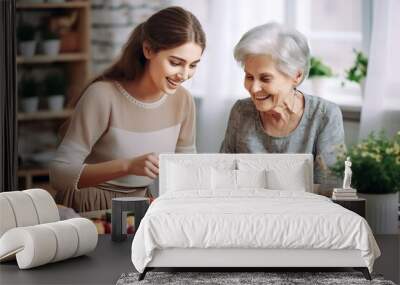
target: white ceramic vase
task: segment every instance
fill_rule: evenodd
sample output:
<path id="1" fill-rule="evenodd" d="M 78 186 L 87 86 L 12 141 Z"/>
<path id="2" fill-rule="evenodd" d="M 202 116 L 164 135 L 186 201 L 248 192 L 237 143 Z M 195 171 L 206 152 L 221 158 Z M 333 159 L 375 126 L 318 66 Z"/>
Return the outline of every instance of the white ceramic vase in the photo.
<path id="1" fill-rule="evenodd" d="M 32 97 L 21 99 L 20 103 L 21 109 L 24 112 L 29 113 L 36 112 L 38 109 L 39 101 L 39 97 L 35 96 L 36 97 Z"/>
<path id="2" fill-rule="evenodd" d="M 54 111 L 62 111 L 64 107 L 64 103 L 65 99 L 64 95 L 53 95 L 49 97 L 48 97 L 47 101 L 49 110 Z"/>
<path id="3" fill-rule="evenodd" d="M 19 42 L 19 51 L 21 56 L 26 57 L 32 57 L 35 53 L 37 44 L 35 40 L 31 41 Z"/>
<path id="4" fill-rule="evenodd" d="M 55 56 L 59 54 L 60 48 L 60 40 L 58 39 L 54 39 L 56 40 L 46 40 L 42 42 L 42 45 L 43 53 L 50 56 Z"/>
<path id="5" fill-rule="evenodd" d="M 358 193 L 359 197 L 366 199 L 366 218 L 374 234 L 399 234 L 398 208 L 399 198 L 399 193 L 398 193 L 382 194 L 370 194 Z"/>

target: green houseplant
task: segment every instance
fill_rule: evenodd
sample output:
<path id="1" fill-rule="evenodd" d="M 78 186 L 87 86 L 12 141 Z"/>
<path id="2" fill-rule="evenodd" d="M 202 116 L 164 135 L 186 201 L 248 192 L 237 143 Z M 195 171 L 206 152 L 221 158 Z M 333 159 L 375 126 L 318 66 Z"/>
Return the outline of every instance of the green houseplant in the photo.
<path id="1" fill-rule="evenodd" d="M 353 51 L 355 54 L 355 60 L 353 64 L 350 69 L 346 71 L 346 79 L 357 83 L 360 84 L 365 80 L 367 73 L 368 63 L 368 59 L 366 55 L 361 51 L 358 51 L 354 49 Z"/>
<path id="2" fill-rule="evenodd" d="M 310 60 L 310 68 L 308 78 L 311 80 L 312 84 L 312 89 L 313 95 L 319 96 L 323 96 L 324 91 L 325 87 L 325 79 L 330 77 L 333 75 L 332 70 L 329 66 L 323 63 L 321 59 L 315 57 L 311 57 Z"/>
<path id="3" fill-rule="evenodd" d="M 37 44 L 35 38 L 35 28 L 32 26 L 26 23 L 21 23 L 18 25 L 17 32 L 18 46 L 20 55 L 24 56 L 25 57 L 31 57 L 35 54 L 36 50 L 36 46 Z"/>
<path id="4" fill-rule="evenodd" d="M 338 176 L 343 176 L 344 166 L 344 161 L 347 156 L 351 158 L 353 175 L 352 176 L 352 185 L 357 189 L 359 193 L 376 194 L 380 194 L 395 193 L 400 191 L 400 132 L 392 139 L 388 139 L 382 131 L 379 135 L 372 133 L 365 139 L 353 146 L 347 152 L 342 147 L 336 163 L 331 170 Z"/>
<path id="5" fill-rule="evenodd" d="M 59 54 L 60 48 L 60 38 L 58 34 L 52 31 L 47 27 L 45 27 L 42 32 L 41 36 L 42 40 L 42 45 L 43 53 L 50 56 L 55 56 Z"/>
<path id="6" fill-rule="evenodd" d="M 330 77 L 333 75 L 332 70 L 329 66 L 323 63 L 321 59 L 315 57 L 311 57 L 310 60 L 310 68 L 308 77 L 311 79 L 313 78 L 320 77 Z"/>
<path id="7" fill-rule="evenodd" d="M 17 31 L 17 37 L 20 42 L 24 42 L 33 41 L 35 38 L 35 28 L 32 26 L 26 23 L 22 23 L 18 26 Z"/>
<path id="8" fill-rule="evenodd" d="M 44 88 L 45 94 L 47 98 L 47 103 L 50 110 L 55 111 L 59 111 L 63 109 L 65 99 L 66 87 L 67 83 L 63 75 L 58 73 L 51 73 L 46 76 L 44 80 Z"/>
<path id="9" fill-rule="evenodd" d="M 53 32 L 47 28 L 45 28 L 42 32 L 42 39 L 45 40 L 55 40 L 59 39 L 59 37 L 57 33 Z"/>
<path id="10" fill-rule="evenodd" d="M 351 146 L 347 152 L 344 148 L 340 148 L 337 162 L 331 169 L 337 176 L 342 176 L 344 169 L 344 161 L 347 156 L 350 157 L 352 164 L 352 187 L 358 190 L 359 196 L 367 200 L 367 219 L 374 232 L 384 234 L 397 233 L 398 229 L 397 215 L 398 199 L 398 194 L 400 190 L 400 131 L 391 139 L 387 138 L 383 132 L 377 134 L 371 133 L 368 137 L 352 147 Z"/>
<path id="11" fill-rule="evenodd" d="M 33 78 L 29 77 L 22 77 L 18 85 L 18 93 L 20 101 L 20 106 L 22 111 L 25 112 L 34 112 L 38 110 L 39 98 L 37 94 L 37 83 Z"/>
<path id="12" fill-rule="evenodd" d="M 350 81 L 354 82 L 360 85 L 361 89 L 361 95 L 364 96 L 365 83 L 365 79 L 367 75 L 368 62 L 368 58 L 367 57 L 362 51 L 358 51 L 354 49 L 355 57 L 354 63 L 353 64 L 349 70 L 346 70 L 346 79 Z"/>

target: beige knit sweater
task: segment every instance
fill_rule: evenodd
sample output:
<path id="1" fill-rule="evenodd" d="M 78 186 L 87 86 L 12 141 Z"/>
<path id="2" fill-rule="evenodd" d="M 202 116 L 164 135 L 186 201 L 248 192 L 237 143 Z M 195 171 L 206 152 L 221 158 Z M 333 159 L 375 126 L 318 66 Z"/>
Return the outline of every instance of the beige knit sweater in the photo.
<path id="1" fill-rule="evenodd" d="M 57 190 L 76 190 L 80 175 L 86 164 L 99 163 L 122 158 L 133 158 L 150 152 L 161 153 L 185 152 L 190 153 L 196 152 L 195 145 L 195 107 L 193 98 L 183 87 L 179 88 L 174 95 L 165 95 L 156 102 L 146 103 L 137 100 L 132 96 L 118 83 L 101 81 L 91 84 L 79 101 L 72 116 L 67 132 L 57 150 L 56 155 L 50 166 L 50 180 L 53 187 Z M 149 177 L 129 175 L 98 185 L 110 190 L 119 191 L 135 187 L 148 186 L 152 181 Z"/>

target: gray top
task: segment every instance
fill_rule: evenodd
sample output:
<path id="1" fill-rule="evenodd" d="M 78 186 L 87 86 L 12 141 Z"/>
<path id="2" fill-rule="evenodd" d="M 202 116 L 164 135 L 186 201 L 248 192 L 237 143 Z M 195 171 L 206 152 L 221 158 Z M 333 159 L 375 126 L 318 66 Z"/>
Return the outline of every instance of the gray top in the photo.
<path id="1" fill-rule="evenodd" d="M 250 98 L 238 100 L 234 105 L 231 111 L 224 140 L 221 146 L 220 152 L 225 153 L 312 153 L 315 160 L 318 154 L 327 167 L 331 166 L 336 162 L 337 146 L 344 145 L 344 132 L 342 114 L 340 108 L 335 104 L 319 97 L 308 95 L 304 95 L 305 104 L 304 108 L 304 112 L 297 128 L 288 135 L 281 137 L 274 137 L 267 134 L 263 127 L 259 113 Z M 323 183 L 322 179 L 321 166 L 319 163 L 314 163 L 314 183 Z"/>

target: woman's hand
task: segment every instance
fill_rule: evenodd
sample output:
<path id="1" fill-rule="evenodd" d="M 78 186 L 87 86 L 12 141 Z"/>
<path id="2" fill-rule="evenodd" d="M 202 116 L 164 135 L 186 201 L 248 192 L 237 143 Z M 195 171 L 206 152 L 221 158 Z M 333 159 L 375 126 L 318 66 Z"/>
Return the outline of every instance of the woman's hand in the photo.
<path id="1" fill-rule="evenodd" d="M 152 179 L 155 179 L 158 175 L 159 171 L 158 166 L 159 168 L 159 163 L 158 156 L 154 153 L 149 153 L 144 155 L 130 159 L 127 162 L 127 174 L 142 176 L 146 176 Z"/>

